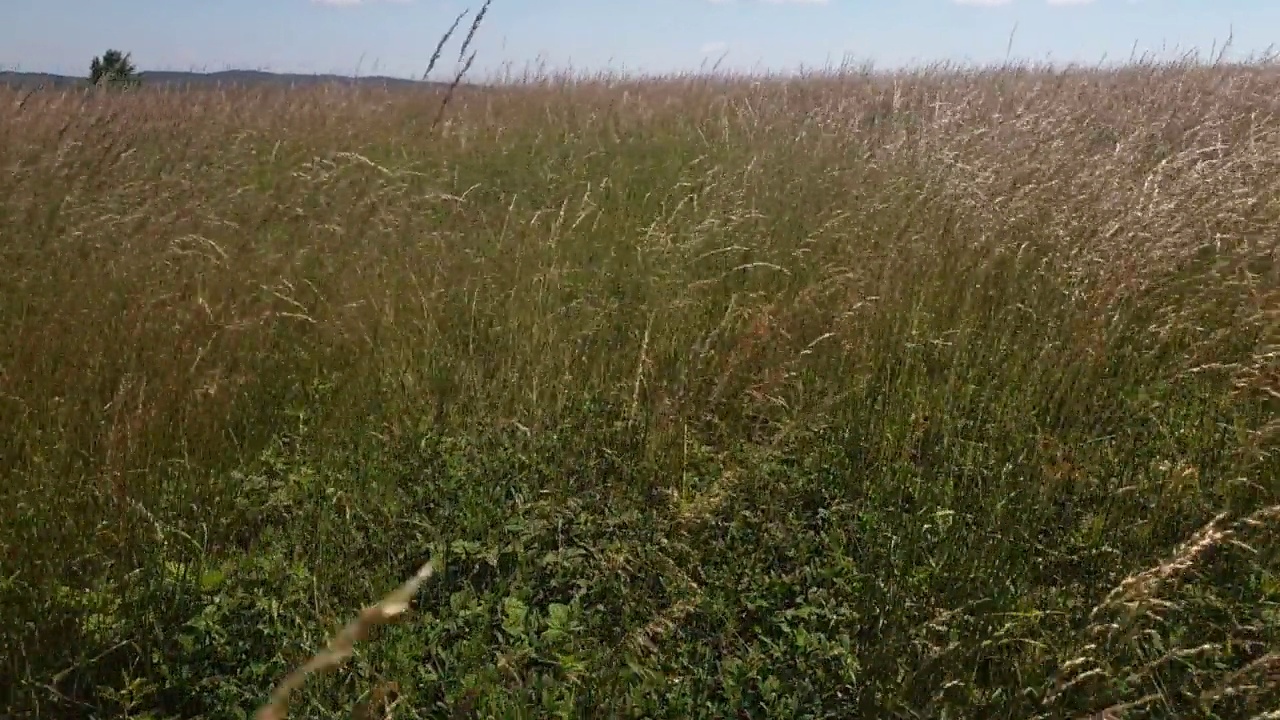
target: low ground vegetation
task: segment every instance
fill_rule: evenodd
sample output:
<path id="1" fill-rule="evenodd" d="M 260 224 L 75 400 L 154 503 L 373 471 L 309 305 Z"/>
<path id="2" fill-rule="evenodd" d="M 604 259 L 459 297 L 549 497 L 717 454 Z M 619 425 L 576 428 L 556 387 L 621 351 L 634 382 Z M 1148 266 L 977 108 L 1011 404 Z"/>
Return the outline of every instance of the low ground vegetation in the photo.
<path id="1" fill-rule="evenodd" d="M 1090 70 L 936 68 L 898 74 L 835 72 L 796 78 L 561 79 L 456 93 L 441 117 L 441 91 L 340 88 L 12 93 L 0 96 L 0 465 L 0 699 L 15 717 L 250 717 L 276 683 L 361 609 L 433 561 L 402 622 L 376 627 L 346 665 L 294 694 L 296 717 L 531 717 L 1270 718 L 1280 710 L 1280 483 L 1277 479 L 1280 193 L 1280 75 L 1273 67 L 1182 64 Z"/>

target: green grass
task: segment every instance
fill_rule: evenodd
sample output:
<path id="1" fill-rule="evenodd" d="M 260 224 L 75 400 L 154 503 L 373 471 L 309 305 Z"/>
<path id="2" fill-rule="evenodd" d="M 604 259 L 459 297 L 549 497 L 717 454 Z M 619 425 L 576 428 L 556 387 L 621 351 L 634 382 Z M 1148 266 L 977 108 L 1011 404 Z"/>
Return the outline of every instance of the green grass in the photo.
<path id="1" fill-rule="evenodd" d="M 0 697 L 13 717 L 248 718 L 278 682 L 353 615 L 432 559 L 437 563 L 405 622 L 378 628 L 341 671 L 311 683 L 292 704 L 297 717 L 343 717 L 375 694 L 394 717 L 1273 717 L 1280 708 L 1280 555 L 1277 551 L 1277 240 L 1280 236 L 1280 81 L 1266 66 L 1179 66 L 1082 71 L 932 69 L 895 77 L 838 72 L 802 78 L 555 81 L 456 94 L 438 126 L 439 94 L 342 89 L 41 94 L 0 98 L 0 552 Z"/>

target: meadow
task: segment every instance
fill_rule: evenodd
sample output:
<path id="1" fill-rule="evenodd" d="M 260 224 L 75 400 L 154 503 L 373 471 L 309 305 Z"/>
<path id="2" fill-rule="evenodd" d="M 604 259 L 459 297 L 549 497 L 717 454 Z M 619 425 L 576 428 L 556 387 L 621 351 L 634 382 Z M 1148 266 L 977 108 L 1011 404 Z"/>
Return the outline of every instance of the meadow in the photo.
<path id="1" fill-rule="evenodd" d="M 383 90 L 339 87 L 45 92 L 0 94 L 0 699 L 9 717 L 249 718 L 281 680 L 362 609 L 432 562 L 400 621 L 372 628 L 341 669 L 312 679 L 291 701 L 292 717 L 1280 718 L 1280 406 L 1280 72 L 1273 65 L 1186 62 L 1106 68 L 936 67 L 897 72 L 835 70 L 788 77 L 542 78 L 498 88 Z"/>

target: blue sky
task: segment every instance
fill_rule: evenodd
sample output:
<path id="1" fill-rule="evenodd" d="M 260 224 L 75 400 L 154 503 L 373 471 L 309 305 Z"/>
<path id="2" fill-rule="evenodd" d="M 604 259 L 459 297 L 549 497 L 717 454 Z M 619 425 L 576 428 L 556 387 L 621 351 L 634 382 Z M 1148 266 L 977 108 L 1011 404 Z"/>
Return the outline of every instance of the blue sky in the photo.
<path id="1" fill-rule="evenodd" d="M 546 67 L 664 72 L 694 69 L 723 55 L 722 65 L 739 69 L 782 69 L 837 63 L 845 56 L 891 66 L 941 60 L 988 62 L 1004 59 L 1012 32 L 1012 55 L 1019 58 L 1093 62 L 1128 58 L 1133 50 L 1209 49 L 1234 31 L 1235 56 L 1259 52 L 1280 40 L 1280 0 L 495 0 L 476 43 L 480 74 L 506 66 L 519 70 L 542 62 Z M 130 51 L 141 69 L 218 70 L 230 67 L 295 72 L 328 72 L 420 76 L 441 32 L 461 9 L 479 6 L 478 0 L 113 0 L 107 7 L 78 0 L 11 0 L 0 25 L 0 68 L 82 74 L 93 56 L 110 47 Z"/>

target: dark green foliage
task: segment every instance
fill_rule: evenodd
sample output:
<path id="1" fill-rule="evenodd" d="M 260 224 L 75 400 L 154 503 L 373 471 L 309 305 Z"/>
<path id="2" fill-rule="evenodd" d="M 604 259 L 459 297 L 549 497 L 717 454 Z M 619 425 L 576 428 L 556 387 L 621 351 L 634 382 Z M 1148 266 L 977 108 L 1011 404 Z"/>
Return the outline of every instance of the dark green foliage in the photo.
<path id="1" fill-rule="evenodd" d="M 89 79 L 92 85 L 128 86 L 137 84 L 138 79 L 136 66 L 132 63 L 130 55 L 114 49 L 109 49 L 101 56 L 93 58 L 91 63 Z"/>

